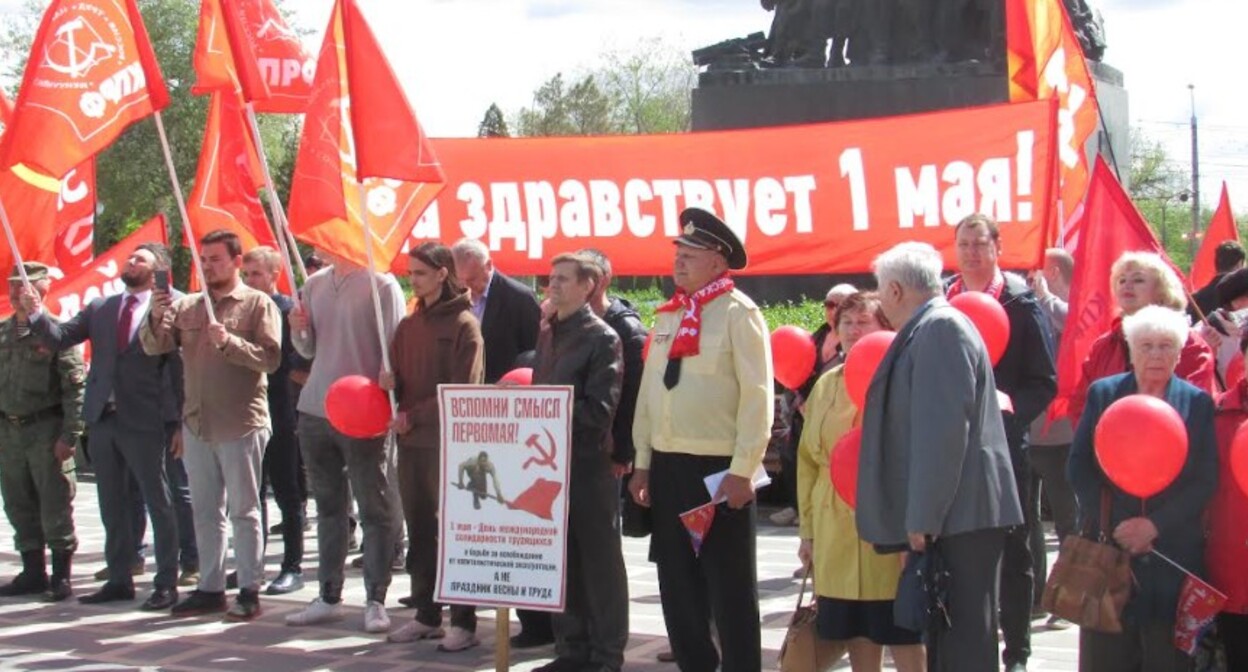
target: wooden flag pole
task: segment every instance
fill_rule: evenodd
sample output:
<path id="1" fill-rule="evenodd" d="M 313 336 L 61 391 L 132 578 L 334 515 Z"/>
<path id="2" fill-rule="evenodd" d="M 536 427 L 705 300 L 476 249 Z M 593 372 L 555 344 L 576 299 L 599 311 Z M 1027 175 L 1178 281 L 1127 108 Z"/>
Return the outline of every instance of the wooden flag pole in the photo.
<path id="1" fill-rule="evenodd" d="M 498 607 L 496 611 L 495 650 L 495 672 L 507 672 L 510 668 L 509 662 L 510 652 L 510 607 Z"/>
<path id="2" fill-rule="evenodd" d="M 287 259 L 288 263 L 284 265 L 297 304 L 301 304 L 298 291 L 299 286 L 294 271 L 296 267 L 306 283 L 307 273 L 297 247 L 292 247 L 287 240 L 288 226 L 285 214 L 278 196 L 264 149 L 253 102 L 247 101 L 244 106 L 253 143 L 260 161 L 265 181 L 265 187 L 269 194 L 269 203 L 276 241 L 281 252 Z"/>
<path id="3" fill-rule="evenodd" d="M 7 212 L 3 205 L 2 201 L 0 201 L 0 222 L 3 226 L 4 231 L 9 247 L 24 288 L 28 291 L 33 291 L 32 287 L 24 267 L 24 261 L 18 246 L 16 240 Z"/>
<path id="4" fill-rule="evenodd" d="M 192 257 L 192 269 L 197 273 L 204 296 L 204 304 L 210 323 L 217 323 L 216 317 L 213 309 L 208 285 L 200 262 L 198 245 L 190 225 L 188 211 L 176 171 L 166 132 L 163 123 L 162 113 L 158 110 L 153 113 L 165 161 L 182 222 L 184 234 L 190 248 Z"/>
<path id="5" fill-rule="evenodd" d="M 382 308 L 375 270 L 375 257 L 373 247 L 372 233 L 368 225 L 367 202 L 367 193 L 363 180 L 359 179 L 357 171 L 357 184 L 360 195 L 360 218 L 365 244 L 365 248 L 368 265 L 369 282 L 381 349 L 383 367 L 386 372 L 392 372 L 382 313 Z M 397 407 L 397 401 L 392 388 L 388 393 L 392 415 Z"/>

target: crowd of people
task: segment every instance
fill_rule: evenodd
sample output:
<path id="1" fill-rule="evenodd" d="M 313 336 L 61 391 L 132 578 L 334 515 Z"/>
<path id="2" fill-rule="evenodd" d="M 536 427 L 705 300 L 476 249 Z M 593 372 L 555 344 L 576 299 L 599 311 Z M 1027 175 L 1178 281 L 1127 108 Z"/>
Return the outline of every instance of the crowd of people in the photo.
<path id="1" fill-rule="evenodd" d="M 151 243 L 134 250 L 123 271 L 124 290 L 61 322 L 42 305 L 53 282 L 45 266 L 31 263 L 8 279 L 15 315 L 0 324 L 0 487 L 23 567 L 0 596 L 37 595 L 56 602 L 72 595 L 74 456 L 85 432 L 105 534 L 104 584 L 78 600 L 91 604 L 135 600 L 149 516 L 157 571 L 142 609 L 247 622 L 263 615 L 261 597 L 301 590 L 308 498 L 317 504 L 317 597 L 284 620 L 295 628 L 342 619 L 346 560 L 362 530 L 363 629 L 397 643 L 427 640 L 452 653 L 478 645 L 475 607 L 435 602 L 440 475 L 439 384 L 498 384 L 516 366 L 532 367 L 534 383 L 574 387 L 564 612 L 521 611 L 515 648 L 556 645 L 545 672 L 619 671 L 629 635 L 628 584 L 620 537 L 621 507 L 643 512 L 673 659 L 685 672 L 756 672 L 763 669 L 756 556 L 756 474 L 772 436 L 776 395 L 768 327 L 761 311 L 732 281 L 749 257 L 740 239 L 714 214 L 684 210 L 673 258 L 674 293 L 648 330 L 633 307 L 611 293 L 611 260 L 591 248 L 552 257 L 545 300 L 494 267 L 488 248 L 476 239 L 418 245 L 406 255 L 411 303 L 396 280 L 323 250 L 297 297 L 278 292 L 283 254 L 263 246 L 244 252 L 237 235 L 218 230 L 199 241 L 204 291 L 184 296 L 169 286 L 169 250 Z M 1242 247 L 1219 248 L 1217 279 L 1190 304 L 1173 270 L 1156 253 L 1125 253 L 1109 279 L 1121 317 L 1092 347 L 1066 418 L 1048 413 L 1057 391 L 1055 353 L 1068 316 L 1073 259 L 1056 248 L 1026 278 L 1000 269 L 1001 238 L 995 220 L 972 214 L 954 230 L 959 274 L 946 277 L 941 253 L 925 243 L 901 243 L 876 258 L 874 292 L 838 284 L 826 295 L 826 323 L 815 334 L 816 363 L 793 397 L 792 452 L 782 460 L 794 489 L 792 519 L 799 531 L 798 559 L 814 581 L 819 636 L 845 642 L 854 671 L 881 670 L 885 646 L 900 671 L 1027 670 L 1033 621 L 1071 627 L 1039 607 L 1047 573 L 1043 510 L 1050 512 L 1057 535 L 1104 534 L 1130 554 L 1135 583 L 1120 634 L 1080 631 L 1080 670 L 1190 670 L 1191 658 L 1172 644 L 1181 572 L 1152 556 L 1155 549 L 1230 596 L 1218 625 L 1230 669 L 1248 669 L 1248 499 L 1226 475 L 1231 439 L 1248 413 L 1248 382 L 1244 375 L 1248 287 Z M 1143 501 L 1119 489 L 1098 467 L 1093 444 L 1097 422 L 1111 402 L 1131 394 L 1151 395 L 1174 407 L 1186 424 L 1190 447 L 1180 476 L 1156 496 Z M 329 422 L 325 400 L 332 383 L 350 374 L 373 378 L 398 401 L 388 436 L 352 439 Z M 963 292 L 984 292 L 999 301 L 1011 326 L 1003 355 L 994 363 L 972 322 L 949 303 Z M 860 409 L 848 394 L 844 361 L 857 342 L 881 329 L 897 332 Z M 852 431 L 862 433 L 855 503 L 834 488 L 830 451 Z M 703 478 L 725 471 L 711 532 L 695 551 L 680 515 L 709 501 Z M 946 580 L 936 601 L 940 617 L 913 618 L 909 575 L 938 564 Z M 393 628 L 384 604 L 394 571 L 410 575 L 412 620 Z M 265 586 L 264 549 L 270 534 L 280 536 L 285 549 L 277 576 Z M 487 458 L 457 468 L 480 481 L 497 476 Z M 266 482 L 282 516 L 271 528 L 265 515 Z M 91 344 L 89 371 L 77 345 Z"/>

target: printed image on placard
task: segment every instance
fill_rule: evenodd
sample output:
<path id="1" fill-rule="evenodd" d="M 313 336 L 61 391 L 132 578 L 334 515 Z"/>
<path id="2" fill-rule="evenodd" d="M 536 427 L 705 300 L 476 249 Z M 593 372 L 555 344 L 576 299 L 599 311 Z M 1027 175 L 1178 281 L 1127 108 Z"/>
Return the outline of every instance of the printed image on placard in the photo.
<path id="1" fill-rule="evenodd" d="M 572 391 L 570 387 L 515 387 L 444 385 L 439 387 L 442 439 L 442 480 L 437 598 L 438 602 L 553 610 L 563 610 L 563 594 Z"/>

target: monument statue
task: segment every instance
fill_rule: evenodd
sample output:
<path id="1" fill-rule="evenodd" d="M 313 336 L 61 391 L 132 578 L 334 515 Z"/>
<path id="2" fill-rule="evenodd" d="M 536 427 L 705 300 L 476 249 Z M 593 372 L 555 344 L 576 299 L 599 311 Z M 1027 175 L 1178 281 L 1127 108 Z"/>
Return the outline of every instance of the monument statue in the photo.
<path id="1" fill-rule="evenodd" d="M 759 0 L 763 10 L 774 12 L 770 31 L 760 43 L 758 34 L 721 43 L 694 51 L 694 62 L 714 70 L 774 68 L 830 68 L 861 65 L 898 65 L 932 63 L 984 62 L 1001 65 L 1005 62 L 1005 29 L 1004 0 Z M 1093 12 L 1084 0 L 1062 0 L 1087 58 L 1100 61 L 1105 49 L 1104 30 L 1098 13 Z"/>

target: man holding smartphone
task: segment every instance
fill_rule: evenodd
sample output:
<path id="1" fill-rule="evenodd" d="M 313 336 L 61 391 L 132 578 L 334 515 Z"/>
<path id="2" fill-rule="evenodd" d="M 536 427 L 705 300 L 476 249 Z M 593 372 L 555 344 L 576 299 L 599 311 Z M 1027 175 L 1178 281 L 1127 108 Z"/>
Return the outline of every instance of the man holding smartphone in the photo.
<path id="1" fill-rule="evenodd" d="M 226 621 L 251 621 L 260 615 L 259 587 L 263 574 L 263 546 L 259 508 L 259 485 L 264 448 L 271 433 L 267 399 L 267 375 L 277 370 L 282 355 L 279 309 L 268 296 L 244 285 L 240 278 L 243 251 L 237 234 L 219 229 L 202 237 L 200 251 L 205 291 L 173 301 L 168 291 L 156 290 L 139 332 L 144 351 L 151 355 L 170 353 L 181 347 L 185 373 L 183 428 L 175 449 L 184 453 L 190 482 L 197 543 L 201 553 L 199 588 L 172 608 L 173 616 L 191 616 L 227 610 L 225 565 L 227 513 L 233 528 L 234 552 L 238 569 L 239 596 L 226 615 Z M 206 308 L 211 299 L 212 313 Z"/>
<path id="2" fill-rule="evenodd" d="M 181 360 L 176 352 L 154 356 L 144 353 L 137 337 L 140 323 L 148 311 L 156 279 L 163 273 L 167 284 L 170 256 L 163 244 L 143 244 L 130 255 L 122 274 L 125 293 L 97 299 L 63 324 L 49 318 L 37 292 L 23 290 L 20 302 L 30 316 L 31 331 L 48 347 L 61 352 L 89 340 L 92 347 L 92 366 L 87 381 L 82 415 L 91 437 L 91 461 L 96 474 L 100 513 L 106 536 L 105 553 L 108 575 L 106 583 L 96 592 L 79 598 L 82 603 L 94 604 L 135 599 L 132 571 L 141 539 L 135 536 L 132 511 L 145 504 L 152 520 L 157 571 L 150 596 L 141 607 L 145 610 L 168 610 L 177 600 L 179 529 L 166 463 L 177 458 L 166 454 L 167 427 L 177 425 L 181 410 Z M 133 501 L 131 483 L 137 484 L 142 501 Z"/>

